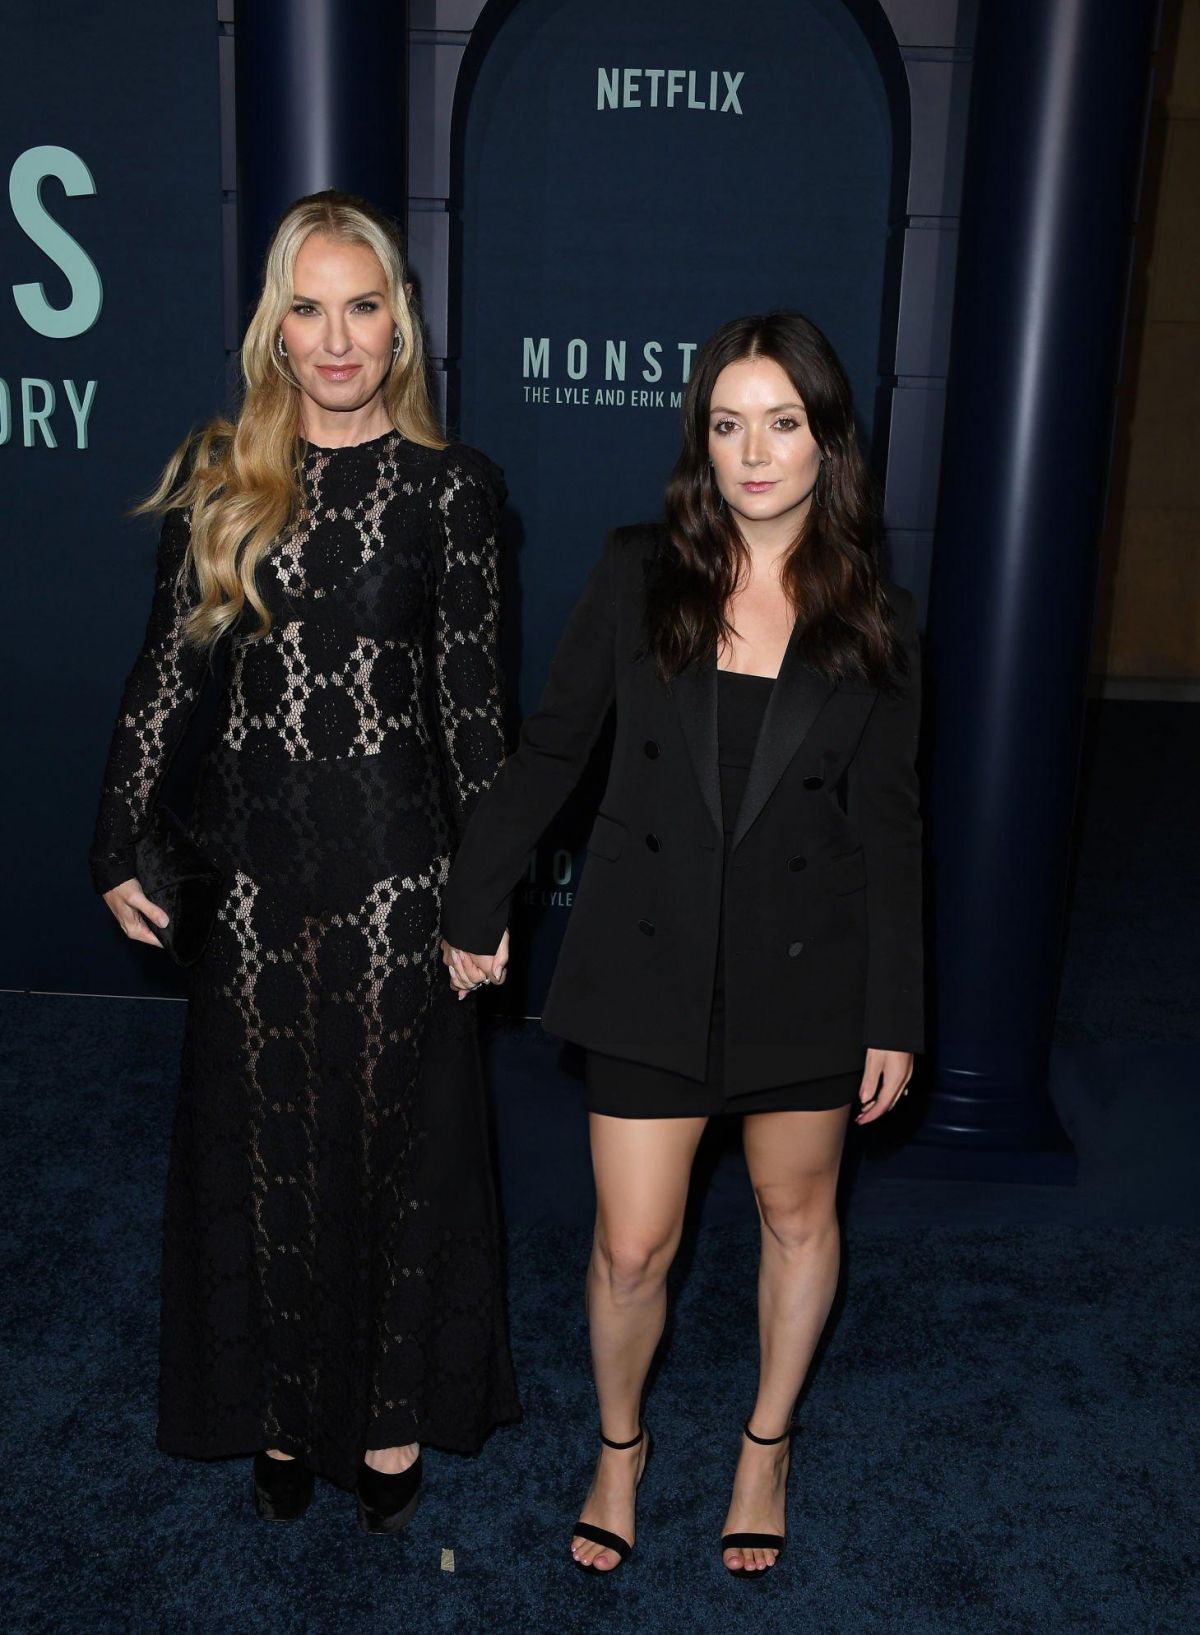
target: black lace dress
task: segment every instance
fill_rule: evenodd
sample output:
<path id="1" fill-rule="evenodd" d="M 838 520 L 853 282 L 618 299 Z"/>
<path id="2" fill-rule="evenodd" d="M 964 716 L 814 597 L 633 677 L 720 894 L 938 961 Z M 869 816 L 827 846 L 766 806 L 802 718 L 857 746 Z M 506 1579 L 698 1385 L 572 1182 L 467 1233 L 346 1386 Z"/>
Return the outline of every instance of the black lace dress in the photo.
<path id="1" fill-rule="evenodd" d="M 468 1453 L 518 1409 L 505 1335 L 496 1216 L 472 1002 L 453 998 L 439 960 L 440 895 L 460 825 L 504 758 L 496 665 L 498 470 L 462 444 L 431 452 L 393 433 L 347 449 L 309 448 L 304 464 L 307 509 L 258 568 L 259 585 L 276 621 L 265 640 L 232 639 L 218 725 L 203 764 L 193 830 L 225 878 L 214 934 L 190 976 L 189 1007 L 164 1217 L 159 1446 L 172 1453 L 206 1458 L 275 1445 L 349 1487 L 363 1450 L 417 1441 Z M 192 588 L 177 579 L 187 541 L 187 516 L 172 511 L 163 526 L 153 604 L 143 647 L 126 684 L 109 756 L 91 864 L 101 892 L 135 874 L 132 848 L 200 690 L 209 659 L 181 637 Z"/>

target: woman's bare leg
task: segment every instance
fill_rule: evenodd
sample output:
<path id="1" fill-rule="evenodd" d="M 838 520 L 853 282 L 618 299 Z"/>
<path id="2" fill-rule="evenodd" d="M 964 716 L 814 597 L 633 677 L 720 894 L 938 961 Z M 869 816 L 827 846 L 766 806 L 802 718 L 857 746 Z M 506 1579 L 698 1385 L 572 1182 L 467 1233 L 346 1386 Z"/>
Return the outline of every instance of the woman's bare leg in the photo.
<path id="1" fill-rule="evenodd" d="M 388 1476 L 398 1476 L 412 1464 L 420 1453 L 420 1442 L 408 1442 L 402 1447 L 370 1447 L 363 1456 L 372 1470 L 378 1470 Z M 287 1462 L 293 1458 L 294 1454 L 283 1454 L 278 1447 L 267 1447 L 266 1458 L 278 1458 Z"/>
<path id="2" fill-rule="evenodd" d="M 367 1466 L 384 1474 L 398 1474 L 408 1469 L 415 1461 L 420 1451 L 420 1444 L 415 1443 L 406 1445 L 366 1451 L 364 1457 Z"/>
<path id="3" fill-rule="evenodd" d="M 744 1149 L 762 1224 L 759 1281 L 760 1378 L 750 1426 L 759 1436 L 774 1437 L 790 1426 L 794 1405 L 832 1305 L 840 1266 L 840 1238 L 835 1206 L 837 1181 L 849 1109 L 748 1115 L 744 1122 Z M 763 1448 L 743 1437 L 730 1506 L 723 1532 L 785 1532 L 784 1496 L 789 1456 L 789 1442 Z M 760 1570 L 773 1565 L 777 1552 L 764 1547 L 725 1551 L 725 1565 Z"/>
<path id="4" fill-rule="evenodd" d="M 666 1319 L 666 1276 L 679 1244 L 693 1159 L 706 1122 L 705 1118 L 629 1119 L 590 1114 L 590 1134 L 597 1198 L 595 1237 L 587 1278 L 587 1304 L 594 1372 L 602 1432 L 614 1441 L 629 1441 L 638 1435 L 640 1405 L 646 1377 Z M 580 1518 L 634 1542 L 635 1486 L 645 1459 L 645 1443 L 624 1452 L 603 1448 Z M 576 1560 L 607 1571 L 619 1564 L 614 1552 L 576 1535 L 571 1546 Z"/>
<path id="5" fill-rule="evenodd" d="M 391 1474 L 398 1474 L 409 1468 L 416 1458 L 420 1450 L 420 1445 L 416 1443 L 402 1446 L 376 1450 L 367 1450 L 364 1456 L 367 1466 L 382 1473 Z M 286 1462 L 294 1457 L 276 1449 L 267 1449 L 268 1457 Z"/>

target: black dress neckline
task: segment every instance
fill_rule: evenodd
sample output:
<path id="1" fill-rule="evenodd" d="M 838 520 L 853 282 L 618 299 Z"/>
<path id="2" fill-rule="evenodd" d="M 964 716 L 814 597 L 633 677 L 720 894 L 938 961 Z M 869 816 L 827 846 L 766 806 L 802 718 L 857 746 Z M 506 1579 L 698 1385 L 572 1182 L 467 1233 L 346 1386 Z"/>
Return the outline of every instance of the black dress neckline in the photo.
<path id="1" fill-rule="evenodd" d="M 398 438 L 402 435 L 393 427 L 372 438 L 346 445 L 327 446 L 318 444 L 306 438 L 301 439 L 305 445 L 305 455 L 316 454 L 333 455 L 368 450 L 393 438 Z"/>
<path id="2" fill-rule="evenodd" d="M 727 832 L 732 832 L 744 792 L 744 788 L 775 682 L 775 678 L 735 672 L 718 671 L 718 758 L 724 823 Z M 728 683 L 722 684 L 721 677 L 729 677 Z"/>

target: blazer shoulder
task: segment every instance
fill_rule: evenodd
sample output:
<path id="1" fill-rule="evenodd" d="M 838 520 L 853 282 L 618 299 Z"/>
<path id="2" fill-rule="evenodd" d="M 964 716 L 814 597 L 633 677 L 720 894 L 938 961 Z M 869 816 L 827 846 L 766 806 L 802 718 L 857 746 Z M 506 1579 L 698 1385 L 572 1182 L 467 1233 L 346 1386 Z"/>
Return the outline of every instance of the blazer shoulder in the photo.
<path id="1" fill-rule="evenodd" d="M 902 632 L 915 629 L 917 622 L 917 605 L 915 597 L 911 591 L 890 579 L 882 579 L 881 585 L 887 604 L 891 610 L 893 623 L 896 629 Z"/>
<path id="2" fill-rule="evenodd" d="M 658 523 L 639 523 L 612 528 L 607 535 L 602 559 L 608 563 L 615 585 L 623 596 L 639 599 L 643 596 L 647 578 L 659 556 L 665 542 L 665 529 Z"/>
<path id="3" fill-rule="evenodd" d="M 657 522 L 641 522 L 616 527 L 611 530 L 607 539 L 608 546 L 617 558 L 653 561 L 666 544 L 666 526 Z"/>

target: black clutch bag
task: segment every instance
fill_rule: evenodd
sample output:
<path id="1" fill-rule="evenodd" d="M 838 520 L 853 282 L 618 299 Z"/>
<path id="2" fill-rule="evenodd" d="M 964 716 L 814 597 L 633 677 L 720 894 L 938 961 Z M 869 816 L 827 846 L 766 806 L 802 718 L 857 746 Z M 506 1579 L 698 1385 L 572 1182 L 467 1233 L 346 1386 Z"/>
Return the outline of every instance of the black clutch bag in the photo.
<path id="1" fill-rule="evenodd" d="M 138 881 L 145 896 L 167 913 L 169 920 L 167 927 L 150 926 L 167 952 L 179 965 L 190 966 L 198 960 L 207 942 L 215 918 L 222 879 L 183 825 L 167 807 L 157 804 L 153 809 L 150 824 L 135 846 L 135 864 Z"/>

